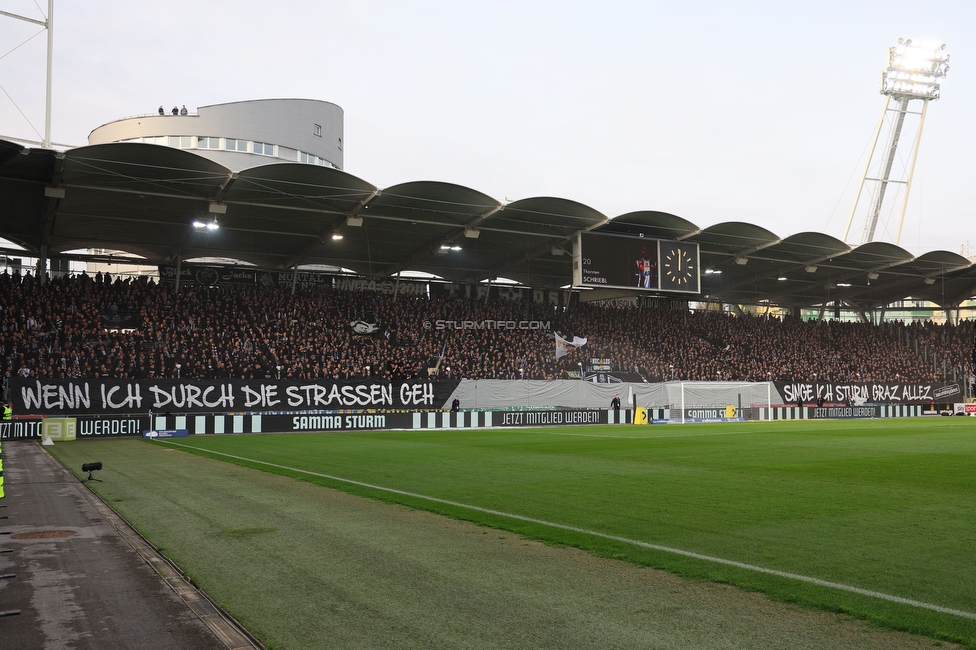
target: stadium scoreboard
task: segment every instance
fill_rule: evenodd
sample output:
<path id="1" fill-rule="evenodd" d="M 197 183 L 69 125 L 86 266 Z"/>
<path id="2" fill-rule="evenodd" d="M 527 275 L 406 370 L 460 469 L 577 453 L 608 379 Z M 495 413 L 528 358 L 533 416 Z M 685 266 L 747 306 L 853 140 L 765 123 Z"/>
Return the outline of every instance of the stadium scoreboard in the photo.
<path id="1" fill-rule="evenodd" d="M 573 270 L 573 283 L 574 287 L 629 289 L 697 294 L 701 291 L 699 248 L 695 243 L 673 241 L 613 234 L 580 232 L 574 249 Z"/>

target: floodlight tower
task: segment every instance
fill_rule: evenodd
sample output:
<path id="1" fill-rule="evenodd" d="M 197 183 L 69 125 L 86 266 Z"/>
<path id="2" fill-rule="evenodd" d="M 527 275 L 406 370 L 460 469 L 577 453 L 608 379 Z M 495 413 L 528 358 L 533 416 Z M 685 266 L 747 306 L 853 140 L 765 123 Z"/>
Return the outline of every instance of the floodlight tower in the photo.
<path id="1" fill-rule="evenodd" d="M 944 52 L 946 45 L 913 44 L 912 40 L 899 39 L 897 45 L 889 48 L 887 68 L 881 74 L 881 94 L 885 95 L 886 101 L 874 134 L 870 152 L 842 239 L 846 241 L 863 190 L 869 182 L 873 184 L 873 196 L 865 225 L 861 244 L 873 241 L 889 183 L 905 185 L 895 244 L 899 243 L 928 104 L 940 98 L 940 82 L 947 75 L 949 55 Z M 905 179 L 892 179 L 891 173 L 906 117 L 910 114 L 919 116 L 918 126 Z M 871 174 L 879 137 L 886 121 L 890 121 L 886 149 L 875 174 Z"/>
<path id="2" fill-rule="evenodd" d="M 0 11 L 0 15 L 41 26 L 47 30 L 47 50 L 45 106 L 45 122 L 43 139 L 41 143 L 29 142 L 33 144 L 40 144 L 45 148 L 50 148 L 52 144 L 51 139 L 51 113 L 52 79 L 54 14 L 54 0 L 48 0 L 48 12 L 46 20 L 42 21 L 5 11 Z"/>

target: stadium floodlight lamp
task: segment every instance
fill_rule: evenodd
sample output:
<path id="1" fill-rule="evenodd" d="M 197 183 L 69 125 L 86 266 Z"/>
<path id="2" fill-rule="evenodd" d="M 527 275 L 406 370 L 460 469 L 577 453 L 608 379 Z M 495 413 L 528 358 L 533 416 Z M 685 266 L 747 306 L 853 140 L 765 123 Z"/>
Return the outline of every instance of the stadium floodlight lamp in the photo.
<path id="1" fill-rule="evenodd" d="M 198 229 L 202 229 L 206 227 L 206 224 L 203 222 L 197 220 L 192 223 L 193 227 Z"/>
<path id="2" fill-rule="evenodd" d="M 332 233 L 331 238 L 331 239 L 335 241 L 341 240 L 345 237 L 339 232 L 337 231 Z"/>
<path id="3" fill-rule="evenodd" d="M 849 283 L 837 283 L 836 287 L 850 287 L 853 286 Z"/>
<path id="4" fill-rule="evenodd" d="M 744 257 L 736 257 L 734 261 L 736 265 L 746 265 L 748 262 L 748 258 Z"/>
<path id="5" fill-rule="evenodd" d="M 455 251 L 461 251 L 462 249 L 462 247 L 458 245 L 452 245 L 451 247 L 450 245 L 450 250 Z"/>
<path id="6" fill-rule="evenodd" d="M 911 39 L 899 39 L 898 45 L 889 48 L 887 69 L 882 72 L 881 83 L 881 93 L 885 95 L 909 99 L 936 100 L 940 98 L 940 85 L 949 70 L 949 55 L 945 52 L 946 44 L 937 45 L 913 43 Z"/>
<path id="7" fill-rule="evenodd" d="M 879 273 L 875 272 L 869 272 L 867 275 L 868 279 L 872 280 L 876 280 L 880 277 Z"/>
<path id="8" fill-rule="evenodd" d="M 931 285 L 935 284 L 936 280 L 937 279 L 930 277 L 928 277 L 924 279 L 924 283 L 927 285 Z"/>
<path id="9" fill-rule="evenodd" d="M 444 251 L 451 250 L 451 248 L 452 248 L 450 243 L 445 243 L 441 245 L 440 246 L 440 250 Z"/>
<path id="10" fill-rule="evenodd" d="M 814 265 L 809 265 L 805 267 L 805 271 L 808 273 L 816 273 L 818 269 L 818 267 Z"/>
<path id="11" fill-rule="evenodd" d="M 361 216 L 349 215 L 346 219 L 346 224 L 351 227 L 361 227 L 363 224 L 363 219 Z"/>
<path id="12" fill-rule="evenodd" d="M 476 239 L 480 236 L 480 230 L 476 228 L 465 228 L 464 234 L 465 238 Z"/>
<path id="13" fill-rule="evenodd" d="M 219 229 L 219 227 L 218 223 L 214 220 L 206 224 L 206 228 L 211 231 L 215 231 L 215 230 Z"/>
<path id="14" fill-rule="evenodd" d="M 784 276 L 780 276 L 776 279 L 779 281 L 786 281 L 788 278 Z"/>

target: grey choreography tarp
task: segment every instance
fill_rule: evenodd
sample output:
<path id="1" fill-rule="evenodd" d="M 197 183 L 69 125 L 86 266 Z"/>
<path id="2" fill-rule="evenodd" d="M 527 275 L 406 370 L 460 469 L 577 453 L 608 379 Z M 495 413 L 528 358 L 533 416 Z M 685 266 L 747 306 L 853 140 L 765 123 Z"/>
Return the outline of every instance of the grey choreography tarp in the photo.
<path id="1" fill-rule="evenodd" d="M 619 393 L 623 408 L 633 406 L 633 396 L 637 397 L 637 406 L 652 408 L 686 408 L 705 406 L 716 407 L 731 405 L 738 407 L 768 406 L 771 395 L 775 400 L 777 394 L 768 383 L 718 382 L 617 383 L 601 384 L 577 380 L 544 381 L 540 380 L 462 380 L 455 391 L 462 409 L 547 408 L 609 408 L 613 397 Z"/>

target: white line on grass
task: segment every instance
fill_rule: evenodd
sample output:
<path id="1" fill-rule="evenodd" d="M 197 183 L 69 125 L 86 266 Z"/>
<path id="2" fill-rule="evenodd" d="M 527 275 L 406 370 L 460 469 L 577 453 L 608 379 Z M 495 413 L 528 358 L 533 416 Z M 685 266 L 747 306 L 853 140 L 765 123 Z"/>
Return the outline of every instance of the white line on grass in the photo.
<path id="1" fill-rule="evenodd" d="M 789 579 L 914 607 L 976 620 L 976 613 L 968 612 L 866 589 L 793 573 L 763 567 L 627 538 L 567 525 L 481 507 L 335 476 L 244 457 L 160 439 L 158 442 L 252 463 L 318 477 L 376 490 L 428 501 L 553 528 L 587 535 L 649 549 Z"/>
<path id="2" fill-rule="evenodd" d="M 738 431 L 728 431 L 701 433 L 700 432 L 668 435 L 653 435 L 645 436 L 637 435 L 631 436 L 575 433 L 556 431 L 533 431 L 532 433 L 543 435 L 601 438 L 614 439 L 641 440 L 653 440 L 671 438 L 706 437 L 730 435 L 740 435 L 748 432 Z"/>

